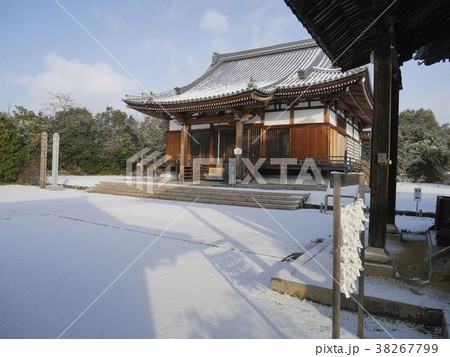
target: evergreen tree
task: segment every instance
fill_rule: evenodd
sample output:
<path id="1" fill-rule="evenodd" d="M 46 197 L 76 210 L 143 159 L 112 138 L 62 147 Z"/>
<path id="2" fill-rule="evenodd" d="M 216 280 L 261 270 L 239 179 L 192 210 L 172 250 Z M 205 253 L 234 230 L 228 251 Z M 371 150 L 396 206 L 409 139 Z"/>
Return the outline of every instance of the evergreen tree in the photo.
<path id="1" fill-rule="evenodd" d="M 7 183 L 16 181 L 20 173 L 26 162 L 28 149 L 26 143 L 26 137 L 21 135 L 17 124 L 14 120 L 14 118 L 5 113 L 0 113 L 0 182 L 3 182 Z"/>
<path id="2" fill-rule="evenodd" d="M 80 173 L 97 174 L 101 171 L 99 165 L 100 162 L 99 157 L 101 149 L 99 143 L 99 128 L 91 113 L 85 108 L 71 108 L 66 111 L 57 112 L 53 125 L 54 130 L 60 134 L 60 157 L 59 161 L 61 169 L 64 169 L 74 173 Z"/>
<path id="3" fill-rule="evenodd" d="M 446 173 L 449 169 L 450 157 L 450 130 L 448 124 L 440 126 L 431 110 L 420 109 L 418 110 L 406 110 L 400 113 L 399 120 L 399 139 L 398 162 L 398 172 L 400 180 L 405 181 L 409 180 L 421 182 L 439 182 L 444 178 Z"/>
<path id="4" fill-rule="evenodd" d="M 21 174 L 21 182 L 32 182 L 22 177 L 29 175 L 32 170 L 34 176 L 39 174 L 40 147 L 41 133 L 45 130 L 49 136 L 49 165 L 51 165 L 52 135 L 58 131 L 60 138 L 60 169 L 76 174 L 125 174 L 126 160 L 137 152 L 146 147 L 153 151 L 165 152 L 165 134 L 167 122 L 163 120 L 147 117 L 142 121 L 138 121 L 133 117 L 122 111 L 107 107 L 105 111 L 94 116 L 85 108 L 74 107 L 73 102 L 69 95 L 57 93 L 48 105 L 52 110 L 48 117 L 41 113 L 37 114 L 21 106 L 17 107 L 12 116 L 1 112 L 0 133 L 0 182 L 14 182 Z M 22 176 L 21 172 L 27 173 Z"/>

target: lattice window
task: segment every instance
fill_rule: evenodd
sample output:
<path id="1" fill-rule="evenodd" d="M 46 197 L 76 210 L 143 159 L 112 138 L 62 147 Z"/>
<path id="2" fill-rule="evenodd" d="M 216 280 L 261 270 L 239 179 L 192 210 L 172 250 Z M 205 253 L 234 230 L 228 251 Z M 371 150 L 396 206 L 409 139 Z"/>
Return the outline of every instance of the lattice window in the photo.
<path id="1" fill-rule="evenodd" d="M 271 158 L 276 158 L 289 157 L 290 152 L 290 128 L 272 128 L 267 130 L 266 135 L 266 157 Z"/>
<path id="2" fill-rule="evenodd" d="M 261 128 L 259 127 L 244 128 L 244 136 L 243 140 L 244 144 L 243 151 L 243 157 L 249 158 L 252 162 L 257 160 L 260 156 L 260 144 Z"/>

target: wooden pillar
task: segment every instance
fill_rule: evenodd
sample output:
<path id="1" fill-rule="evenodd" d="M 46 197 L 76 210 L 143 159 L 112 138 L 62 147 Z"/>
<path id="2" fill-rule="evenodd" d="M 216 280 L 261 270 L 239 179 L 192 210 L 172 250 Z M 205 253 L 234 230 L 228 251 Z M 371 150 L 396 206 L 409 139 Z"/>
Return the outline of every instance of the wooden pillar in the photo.
<path id="1" fill-rule="evenodd" d="M 372 261 L 382 262 L 386 262 L 390 259 L 387 254 L 383 254 L 385 251 L 387 216 L 387 205 L 389 158 L 390 134 L 391 100 L 392 74 L 392 62 L 391 35 L 393 20 L 392 16 L 387 12 L 375 25 L 374 52 L 374 120 L 372 131 L 371 156 L 371 192 L 369 234 L 369 248 L 381 248 L 376 250 L 378 257 Z M 366 259 L 370 260 L 371 255 L 366 253 Z"/>
<path id="2" fill-rule="evenodd" d="M 337 174 L 332 174 L 331 179 L 333 182 L 333 289 L 332 291 L 333 295 L 332 318 L 332 339 L 340 339 L 341 299 L 341 246 L 342 240 L 341 217 L 341 174 Z"/>
<path id="3" fill-rule="evenodd" d="M 330 108 L 329 104 L 325 104 L 324 111 L 324 121 L 325 123 L 329 123 L 330 121 Z"/>
<path id="4" fill-rule="evenodd" d="M 325 103 L 324 112 L 324 123 L 326 124 L 325 128 L 326 150 L 326 155 L 329 157 L 326 159 L 330 160 L 329 156 L 331 156 L 330 139 L 330 126 L 328 125 L 330 122 L 330 105 L 327 103 Z"/>
<path id="5" fill-rule="evenodd" d="M 400 80 L 399 79 L 400 73 L 398 68 L 397 76 L 393 77 L 392 88 L 391 120 L 390 154 L 391 164 L 389 168 L 388 195 L 388 206 L 387 221 L 388 225 L 393 225 L 393 229 L 397 231 L 395 224 L 396 198 L 396 186 L 397 168 L 398 146 L 399 103 Z"/>
<path id="6" fill-rule="evenodd" d="M 213 124 L 210 124 L 209 139 L 209 158 L 214 158 L 214 128 Z"/>
<path id="7" fill-rule="evenodd" d="M 187 133 L 188 128 L 186 123 L 184 120 L 183 122 L 181 122 L 182 126 L 181 135 L 180 134 L 181 139 L 180 150 L 180 181 L 184 183 L 184 173 L 186 162 L 186 153 Z"/>
<path id="8" fill-rule="evenodd" d="M 242 121 L 237 119 L 236 124 L 236 140 L 235 147 L 243 149 L 243 129 L 244 125 Z M 243 155 L 235 155 L 236 161 L 236 175 L 238 179 L 242 179 L 243 171 L 241 156 Z"/>
<path id="9" fill-rule="evenodd" d="M 265 127 L 265 113 L 263 112 L 261 116 L 261 129 L 260 145 L 260 156 L 261 158 L 265 158 L 266 156 L 266 133 L 267 131 Z"/>
<path id="10" fill-rule="evenodd" d="M 191 148 L 192 140 L 191 136 L 187 135 L 186 136 L 186 154 L 187 160 L 191 160 L 192 159 Z M 187 132 L 191 131 L 191 125 L 188 125 L 187 128 Z M 198 144 L 196 143 L 194 142 L 194 144 Z"/>

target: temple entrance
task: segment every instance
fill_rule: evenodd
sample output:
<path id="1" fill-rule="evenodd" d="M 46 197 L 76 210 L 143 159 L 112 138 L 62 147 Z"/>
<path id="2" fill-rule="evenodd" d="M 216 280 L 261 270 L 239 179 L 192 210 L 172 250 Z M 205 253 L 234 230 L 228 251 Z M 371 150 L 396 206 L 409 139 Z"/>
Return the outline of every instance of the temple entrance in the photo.
<path id="1" fill-rule="evenodd" d="M 234 149 L 236 145 L 236 135 L 235 128 L 229 126 L 225 127 L 215 126 L 212 131 L 208 130 L 196 131 L 190 132 L 190 139 L 189 146 L 191 159 L 200 157 L 205 158 L 211 157 L 225 159 L 234 158 Z M 247 128 L 244 127 L 243 136 L 243 157 L 248 158 L 255 163 L 261 156 L 261 134 L 262 128 L 259 126 L 250 126 Z M 288 155 L 289 139 L 286 142 L 284 130 L 282 135 L 277 135 L 275 147 L 278 148 L 274 151 Z M 288 132 L 287 137 L 290 137 Z M 212 148 L 211 146 L 212 139 Z"/>
<path id="2" fill-rule="evenodd" d="M 203 157 L 205 158 L 209 157 L 210 145 L 210 134 L 208 130 L 197 132 L 191 132 L 190 142 L 190 153 L 191 157 Z"/>
<path id="3" fill-rule="evenodd" d="M 234 157 L 234 153 L 233 151 L 235 147 L 235 131 L 233 127 L 220 128 L 222 127 L 214 127 L 214 150 L 213 148 L 214 157 L 223 159 L 225 160 L 229 158 Z"/>

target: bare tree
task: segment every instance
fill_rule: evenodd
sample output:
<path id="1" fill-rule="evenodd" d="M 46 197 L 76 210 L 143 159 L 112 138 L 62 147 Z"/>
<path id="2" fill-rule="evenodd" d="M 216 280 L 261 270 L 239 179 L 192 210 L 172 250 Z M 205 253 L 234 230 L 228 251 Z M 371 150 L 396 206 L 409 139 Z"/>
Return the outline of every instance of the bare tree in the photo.
<path id="1" fill-rule="evenodd" d="M 50 112 L 51 116 L 54 118 L 57 112 L 61 112 L 65 113 L 69 109 L 74 107 L 74 102 L 72 98 L 71 93 L 65 93 L 59 92 L 55 93 L 49 92 L 50 98 L 49 102 L 45 103 L 46 110 Z"/>
<path id="2" fill-rule="evenodd" d="M 404 144 L 399 147 L 397 160 L 398 160 L 397 164 L 398 174 L 401 181 L 407 181 L 411 178 L 410 176 L 415 166 L 419 163 L 423 162 L 423 160 L 415 149 L 416 145 L 414 144 Z"/>

